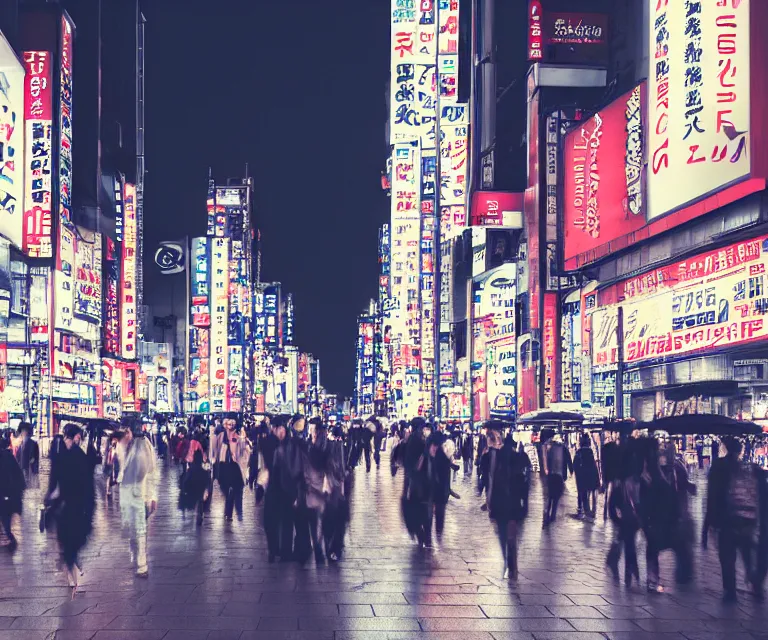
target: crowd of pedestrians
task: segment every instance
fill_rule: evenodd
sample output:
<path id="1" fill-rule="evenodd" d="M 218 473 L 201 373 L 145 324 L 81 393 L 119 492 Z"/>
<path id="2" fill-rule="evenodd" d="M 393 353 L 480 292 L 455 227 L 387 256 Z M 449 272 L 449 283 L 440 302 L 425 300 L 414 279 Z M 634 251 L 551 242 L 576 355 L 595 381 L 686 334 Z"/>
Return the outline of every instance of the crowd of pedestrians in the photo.
<path id="1" fill-rule="evenodd" d="M 515 431 L 502 421 L 488 421 L 477 434 L 468 428 L 448 430 L 419 418 L 385 427 L 376 417 L 328 427 L 319 417 L 278 415 L 243 422 L 238 414 L 226 414 L 209 426 L 197 418 L 173 432 L 165 422 L 152 434 L 140 420 L 128 421 L 104 434 L 69 422 L 49 445 L 50 471 L 40 510 L 40 530 L 55 529 L 61 565 L 74 592 L 82 573 L 79 555 L 91 532 L 95 507 L 94 471 L 101 467 L 108 499 L 117 492 L 122 522 L 137 577 L 148 577 L 147 528 L 158 501 L 158 467 L 166 462 L 179 468 L 179 509 L 194 513 L 199 526 L 210 514 L 215 492 L 220 492 L 225 522 L 242 519 L 244 492 L 249 487 L 262 509 L 269 562 L 334 563 L 342 559 L 346 531 L 351 515 L 350 496 L 355 473 L 380 467 L 382 450 L 388 449 L 392 476 L 402 472 L 401 512 L 405 529 L 422 550 L 441 543 L 450 499 L 461 499 L 452 486 L 459 472 L 475 484 L 481 500 L 478 509 L 492 520 L 504 558 L 504 575 L 513 581 L 518 577 L 517 539 L 527 516 L 532 479 L 540 473 L 544 499 L 542 528 L 555 526 L 568 475 L 575 475 L 577 510 L 571 517 L 590 522 L 598 517 L 599 494 L 603 496 L 603 519 L 613 522 L 614 537 L 606 558 L 607 569 L 619 580 L 622 555 L 626 586 L 640 582 L 637 549 L 638 533 L 645 538 L 647 591 L 660 594 L 659 555 L 670 550 L 676 559 L 675 580 L 682 585 L 693 581 L 693 546 L 697 535 L 689 503 L 697 488 L 673 443 L 650 437 L 605 438 L 600 448 L 586 431 L 573 440 L 551 429 L 541 429 L 533 449 L 514 441 Z M 768 481 L 763 469 L 746 458 L 741 438 L 722 438 L 720 456 L 713 445 L 701 542 L 706 547 L 711 532 L 716 534 L 726 602 L 736 599 L 736 559 L 740 554 L 754 595 L 761 598 L 768 567 Z M 22 422 L 17 431 L 0 436 L 0 522 L 11 552 L 17 547 L 11 521 L 22 512 L 24 490 L 37 486 L 41 452 L 30 425 Z"/>

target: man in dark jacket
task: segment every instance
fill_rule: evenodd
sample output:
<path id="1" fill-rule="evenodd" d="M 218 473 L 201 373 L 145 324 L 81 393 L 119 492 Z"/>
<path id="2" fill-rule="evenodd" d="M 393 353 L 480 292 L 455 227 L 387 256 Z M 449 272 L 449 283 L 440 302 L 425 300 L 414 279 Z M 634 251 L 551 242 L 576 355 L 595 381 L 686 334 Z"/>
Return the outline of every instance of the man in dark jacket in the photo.
<path id="1" fill-rule="evenodd" d="M 18 428 L 18 433 L 21 438 L 21 443 L 16 453 L 16 458 L 28 484 L 30 485 L 39 472 L 39 447 L 37 442 L 32 439 L 32 425 L 27 422 L 21 422 Z"/>
<path id="2" fill-rule="evenodd" d="M 736 437 L 725 440 L 727 455 L 723 458 L 718 458 L 713 464 L 709 475 L 707 509 L 705 518 L 703 542 L 706 546 L 708 529 L 712 528 L 718 531 L 718 542 L 725 602 L 736 601 L 736 556 L 739 551 L 745 563 L 745 572 L 756 596 L 762 597 L 765 561 L 765 544 L 768 520 L 768 491 L 765 472 L 757 465 L 741 460 L 742 444 Z"/>
<path id="3" fill-rule="evenodd" d="M 386 437 L 386 433 L 380 421 L 375 418 L 371 420 L 374 422 L 376 429 L 373 435 L 373 451 L 374 461 L 378 470 L 380 464 L 380 455 L 382 444 Z"/>
<path id="4" fill-rule="evenodd" d="M 24 476 L 16 460 L 10 450 L 10 439 L 0 433 L 0 522 L 9 540 L 8 550 L 12 552 L 17 548 L 17 541 L 11 530 L 11 522 L 14 514 L 21 514 L 22 508 L 22 499 L 25 488 Z"/>
<path id="5" fill-rule="evenodd" d="M 578 518 L 584 517 L 585 513 L 588 518 L 595 518 L 595 493 L 598 487 L 599 481 L 598 469 L 591 446 L 591 440 L 588 433 L 582 433 L 580 437 L 580 447 L 575 456 L 573 462 L 574 473 L 576 478 L 578 497 Z"/>
<path id="6" fill-rule="evenodd" d="M 519 524 L 526 517 L 525 500 L 526 490 L 525 461 L 514 445 L 503 444 L 503 433 L 505 425 L 499 421 L 486 422 L 488 448 L 482 457 L 480 463 L 480 492 L 485 491 L 486 499 L 484 507 L 488 512 L 490 519 L 496 522 L 498 535 L 505 561 L 504 575 L 511 580 L 516 580 L 518 572 L 517 555 L 517 541 Z"/>
<path id="7" fill-rule="evenodd" d="M 443 447 L 446 437 L 442 432 L 434 432 L 426 443 L 426 453 L 425 460 L 429 485 L 428 525 L 426 531 L 426 547 L 431 546 L 431 532 L 433 519 L 435 524 L 435 531 L 438 541 L 441 541 L 444 528 L 447 503 L 451 493 L 451 479 L 452 463 L 445 453 Z"/>
<path id="8" fill-rule="evenodd" d="M 463 462 L 464 476 L 471 475 L 471 470 L 472 460 L 474 453 L 474 445 L 473 436 L 468 425 L 465 425 L 460 447 L 461 455 Z"/>

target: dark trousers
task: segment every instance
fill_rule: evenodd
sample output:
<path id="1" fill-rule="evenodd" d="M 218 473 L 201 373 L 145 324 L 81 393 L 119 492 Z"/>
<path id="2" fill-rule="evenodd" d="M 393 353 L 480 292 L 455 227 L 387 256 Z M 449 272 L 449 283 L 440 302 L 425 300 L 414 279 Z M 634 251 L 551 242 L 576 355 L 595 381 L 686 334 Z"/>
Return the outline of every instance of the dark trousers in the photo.
<path id="1" fill-rule="evenodd" d="M 596 509 L 596 499 L 595 492 L 587 489 L 578 489 L 578 509 L 579 513 L 585 513 L 589 516 L 594 517 Z"/>
<path id="2" fill-rule="evenodd" d="M 663 542 L 656 536 L 646 534 L 647 543 L 646 554 L 647 573 L 649 586 L 657 586 L 659 579 L 659 552 L 670 548 L 676 556 L 676 583 L 681 584 L 689 583 L 693 575 L 693 564 L 692 551 L 690 545 L 681 534 L 676 531 L 661 538 L 668 542 Z"/>
<path id="3" fill-rule="evenodd" d="M 239 519 L 242 515 L 243 484 L 236 484 L 227 488 L 225 502 L 225 518 L 231 519 L 233 517 L 233 513 L 236 509 Z"/>
<path id="4" fill-rule="evenodd" d="M 301 563 L 307 562 L 312 552 L 312 548 L 310 532 L 310 511 L 306 506 L 294 507 L 294 515 L 293 519 L 295 532 L 294 546 L 293 550 L 295 559 Z"/>
<path id="5" fill-rule="evenodd" d="M 371 467 L 371 452 L 370 447 L 364 447 L 363 450 L 365 461 L 366 467 L 366 471 L 370 473 Z"/>
<path id="6" fill-rule="evenodd" d="M 736 595 L 736 563 L 737 553 L 741 554 L 747 578 L 750 582 L 754 582 L 755 556 L 756 545 L 754 527 L 748 526 L 722 528 L 719 534 L 719 557 L 721 565 L 723 588 L 726 595 Z"/>
<path id="7" fill-rule="evenodd" d="M 311 541 L 316 561 L 320 562 L 324 561 L 322 527 L 322 519 L 320 509 L 308 509 L 308 522 Z"/>
<path id="8" fill-rule="evenodd" d="M 348 516 L 348 504 L 344 498 L 338 497 L 329 501 L 322 516 L 322 530 L 325 543 L 325 548 L 329 558 L 334 557 L 339 560 L 343 550 L 345 533 Z"/>
<path id="9" fill-rule="evenodd" d="M 471 458 L 463 458 L 463 463 L 464 475 L 470 475 L 471 473 L 471 468 L 472 462 Z"/>
<path id="10" fill-rule="evenodd" d="M 514 520 L 497 520 L 497 534 L 505 560 L 505 565 L 509 572 L 509 578 L 516 578 L 518 570 L 517 557 L 518 522 Z"/>
<path id="11" fill-rule="evenodd" d="M 381 447 L 380 443 L 374 447 L 374 461 L 377 467 L 377 469 L 380 465 L 380 447 Z"/>
<path id="12" fill-rule="evenodd" d="M 618 566 L 623 550 L 625 561 L 625 583 L 629 586 L 633 577 L 639 582 L 639 571 L 637 558 L 636 541 L 637 527 L 619 525 L 615 541 L 612 544 L 605 563 L 612 569 L 614 575 L 618 580 Z"/>
<path id="13" fill-rule="evenodd" d="M 433 521 L 436 536 L 438 541 L 442 539 L 442 535 L 444 530 L 446 509 L 448 503 L 433 502 L 428 505 L 428 522 L 425 528 L 425 544 L 431 544 L 431 534 Z"/>
<path id="14" fill-rule="evenodd" d="M 562 476 L 555 474 L 549 474 L 547 477 L 547 500 L 544 513 L 544 523 L 554 522 L 556 519 L 559 502 L 562 496 L 564 488 L 564 480 Z"/>
<path id="15" fill-rule="evenodd" d="M 6 535 L 12 543 L 15 539 L 12 533 L 11 528 L 11 522 L 12 518 L 11 514 L 4 513 L 0 515 L 0 523 L 5 532 Z"/>
<path id="16" fill-rule="evenodd" d="M 286 561 L 293 557 L 293 531 L 294 527 L 293 516 L 293 506 L 283 496 L 267 493 L 265 500 L 264 513 L 264 522 L 269 554 L 273 557 L 278 556 Z"/>

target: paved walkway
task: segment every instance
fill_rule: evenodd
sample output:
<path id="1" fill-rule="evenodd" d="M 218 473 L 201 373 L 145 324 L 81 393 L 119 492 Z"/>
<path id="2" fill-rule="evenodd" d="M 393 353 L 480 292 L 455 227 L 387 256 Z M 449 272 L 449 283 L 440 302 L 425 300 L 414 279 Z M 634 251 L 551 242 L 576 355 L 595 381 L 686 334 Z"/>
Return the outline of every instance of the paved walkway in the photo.
<path id="1" fill-rule="evenodd" d="M 541 531 L 541 494 L 536 486 L 520 549 L 520 580 L 512 585 L 501 579 L 502 559 L 491 524 L 480 508 L 473 481 L 460 477 L 454 486 L 463 499 L 450 502 L 442 547 L 419 554 L 405 534 L 399 515 L 400 476 L 391 478 L 385 457 L 380 470 L 358 469 L 352 504 L 353 511 L 345 558 L 338 566 L 268 565 L 260 511 L 247 491 L 243 522 L 224 523 L 222 500 L 217 492 L 211 516 L 199 531 L 192 517 L 183 518 L 175 508 L 177 468 L 164 470 L 159 512 L 151 519 L 149 548 L 151 577 L 144 581 L 132 577 L 126 540 L 120 535 L 118 506 L 105 500 L 101 479 L 95 530 L 81 560 L 85 572 L 77 597 L 71 602 L 64 574 L 56 570 L 56 542 L 37 530 L 38 491 L 28 491 L 25 520 L 17 524 L 20 545 L 13 557 L 0 548 L 0 640 L 257 640 L 398 640 L 414 638 L 452 640 L 627 640 L 768 639 L 768 613 L 743 593 L 739 607 L 724 607 L 720 602 L 720 573 L 714 549 L 698 553 L 696 587 L 653 596 L 636 587 L 629 591 L 613 582 L 603 568 L 611 531 L 601 520 L 591 525 L 566 517 L 574 509 L 575 491 L 571 481 L 561 508 L 561 518 L 549 531 Z M 661 574 L 671 584 L 671 560 L 665 557 Z M 641 576 L 645 575 L 641 543 Z"/>

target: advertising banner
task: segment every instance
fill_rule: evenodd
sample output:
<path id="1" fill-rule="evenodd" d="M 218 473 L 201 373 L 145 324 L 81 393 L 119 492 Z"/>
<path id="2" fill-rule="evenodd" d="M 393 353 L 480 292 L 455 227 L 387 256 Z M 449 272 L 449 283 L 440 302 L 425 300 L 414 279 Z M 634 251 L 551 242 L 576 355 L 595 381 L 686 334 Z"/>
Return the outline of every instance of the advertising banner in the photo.
<path id="1" fill-rule="evenodd" d="M 645 207 L 643 191 L 644 126 L 642 115 L 645 93 L 644 85 L 640 85 L 616 100 L 587 120 L 580 123 L 565 136 L 563 156 L 564 190 L 564 256 L 566 260 L 645 226 Z"/>
<path id="2" fill-rule="evenodd" d="M 471 216 L 472 225 L 481 226 L 495 226 L 521 229 L 523 214 L 523 193 L 517 193 L 482 191 L 477 190 L 472 193 Z"/>
<path id="3" fill-rule="evenodd" d="M 24 68 L 19 62 L 13 50 L 0 33 L 0 235 L 4 236 L 19 248 L 23 248 L 23 229 L 24 213 L 23 190 L 24 166 L 20 160 L 23 156 L 24 146 L 24 103 L 25 97 Z"/>
<path id="4" fill-rule="evenodd" d="M 714 192 L 750 174 L 750 4 L 755 0 L 720 0 L 716 2 L 650 2 L 648 112 L 648 219 L 652 220 Z"/>
<path id="5" fill-rule="evenodd" d="M 558 306 L 558 293 L 546 292 L 544 296 L 544 324 L 542 332 L 542 349 L 544 382 L 543 386 L 544 396 L 544 408 L 549 407 L 550 403 L 558 400 L 558 381 L 557 376 L 558 372 L 559 336 L 557 332 L 557 320 L 559 313 Z"/>
<path id="6" fill-rule="evenodd" d="M 59 228 L 59 240 L 57 248 L 57 262 L 54 274 L 55 290 L 55 317 L 54 328 L 72 330 L 74 314 L 75 264 L 77 250 L 76 246 L 77 240 L 74 229 L 70 224 L 62 224 Z"/>
<path id="7" fill-rule="evenodd" d="M 410 0 L 391 0 L 391 61 L 390 114 L 390 143 L 404 142 L 419 139 L 421 130 L 416 88 L 416 63 L 419 53 L 417 37 L 419 15 L 414 2 Z"/>
<path id="8" fill-rule="evenodd" d="M 229 279 L 228 263 L 229 259 L 229 238 L 211 238 L 211 372 L 211 412 L 222 412 L 226 410 L 226 388 L 228 377 L 228 301 Z"/>
<path id="9" fill-rule="evenodd" d="M 622 286 L 626 299 L 622 303 L 624 319 L 624 359 L 627 364 L 744 344 L 768 337 L 766 280 L 768 276 L 768 234 L 693 257 L 624 282 Z M 615 364 L 617 360 L 617 305 L 597 308 L 593 317 L 593 365 L 598 366 Z"/>
<path id="10" fill-rule="evenodd" d="M 93 239 L 89 242 L 81 237 L 77 242 L 75 260 L 74 317 L 97 324 L 101 321 L 102 305 L 102 281 L 101 234 L 91 234 Z"/>
<path id="11" fill-rule="evenodd" d="M 135 359 L 137 342 L 137 309 L 136 286 L 137 267 L 138 227 L 135 209 L 136 190 L 135 185 L 126 183 L 124 187 L 124 219 L 122 244 L 121 279 L 120 286 L 121 294 L 120 317 L 121 343 L 121 354 L 124 359 Z"/>
<path id="12" fill-rule="evenodd" d="M 468 148 L 468 115 L 466 105 L 441 106 L 440 128 L 441 132 L 441 206 L 466 206 L 466 191 Z"/>
<path id="13" fill-rule="evenodd" d="M 53 84 L 52 53 L 45 51 L 27 51 L 23 53 L 26 73 L 24 84 L 25 141 L 24 145 L 25 179 L 24 206 L 23 251 L 31 257 L 53 258 L 52 227 L 52 178 L 51 174 L 53 159 L 52 135 L 53 121 Z"/>
<path id="14" fill-rule="evenodd" d="M 72 221 L 71 209 L 72 205 L 71 193 L 72 187 L 72 120 L 73 32 L 72 26 L 66 17 L 62 15 L 61 28 L 60 74 L 59 115 L 59 173 L 58 188 L 59 202 L 59 220 Z"/>
<path id="15" fill-rule="evenodd" d="M 120 313 L 119 292 L 120 270 L 116 246 L 113 240 L 107 237 L 105 240 L 104 303 L 103 336 L 104 336 L 103 351 L 107 354 L 114 356 L 120 356 Z"/>
<path id="16" fill-rule="evenodd" d="M 527 47 L 528 53 L 528 60 L 534 62 L 543 60 L 543 38 L 542 25 L 543 13 L 541 0 L 528 0 L 528 43 Z"/>
<path id="17" fill-rule="evenodd" d="M 515 335 L 488 344 L 488 395 L 489 410 L 491 418 L 514 419 L 516 412 L 516 361 L 517 357 Z"/>

